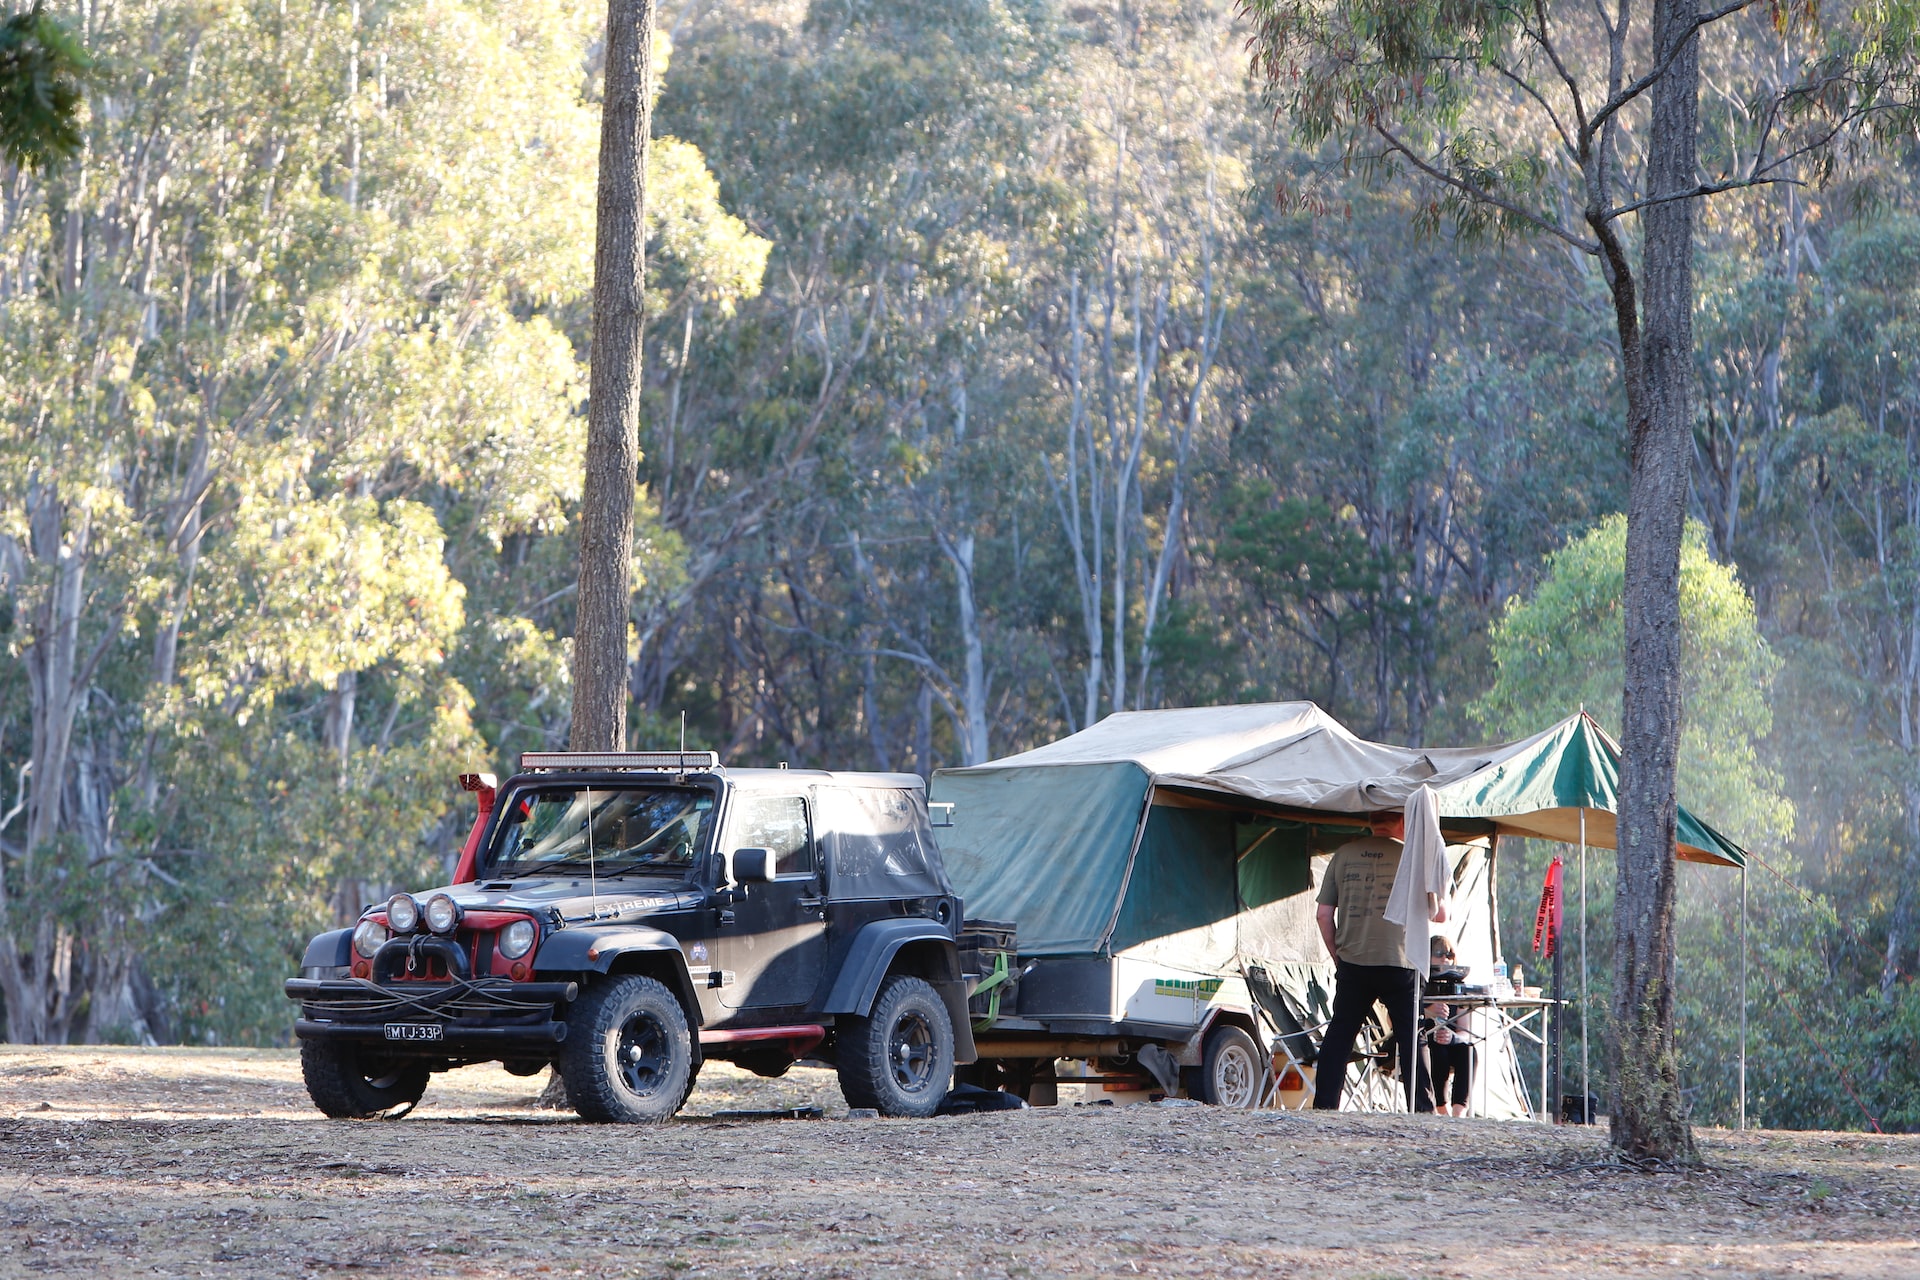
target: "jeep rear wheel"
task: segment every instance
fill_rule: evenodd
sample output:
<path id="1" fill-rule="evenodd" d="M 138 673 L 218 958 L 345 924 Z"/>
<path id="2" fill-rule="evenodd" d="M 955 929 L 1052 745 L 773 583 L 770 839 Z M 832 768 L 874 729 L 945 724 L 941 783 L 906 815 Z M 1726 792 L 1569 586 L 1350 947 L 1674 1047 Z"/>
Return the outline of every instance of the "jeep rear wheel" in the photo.
<path id="1" fill-rule="evenodd" d="M 557 1064 L 573 1106 L 584 1119 L 603 1122 L 658 1123 L 670 1119 L 683 1105 L 692 1085 L 692 1039 L 684 1009 L 668 988 L 652 978 L 630 975 L 604 982 L 579 999 L 568 1014 L 569 1031 Z"/>
<path id="2" fill-rule="evenodd" d="M 339 1041 L 303 1040 L 301 1044 L 302 1073 L 311 1099 L 324 1114 L 335 1119 L 362 1119 L 385 1115 L 403 1107 L 409 1109 L 424 1095 L 430 1073 L 427 1064 L 386 1059 Z"/>
<path id="3" fill-rule="evenodd" d="M 954 1070 L 954 1033 L 945 1003 L 928 983 L 917 977 L 897 975 L 884 981 L 867 1018 L 840 1018 L 836 1032 L 839 1084 L 850 1108 L 872 1108 L 889 1117 L 931 1117 L 948 1091 Z"/>

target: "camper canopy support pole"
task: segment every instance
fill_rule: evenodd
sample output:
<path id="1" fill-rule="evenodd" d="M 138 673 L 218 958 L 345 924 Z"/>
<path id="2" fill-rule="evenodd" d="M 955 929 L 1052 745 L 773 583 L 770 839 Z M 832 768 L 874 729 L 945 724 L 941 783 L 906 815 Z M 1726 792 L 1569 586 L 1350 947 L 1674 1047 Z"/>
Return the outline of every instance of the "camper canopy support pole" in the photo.
<path id="1" fill-rule="evenodd" d="M 1580 900 L 1579 939 L 1580 963 L 1580 986 L 1581 1110 L 1583 1123 L 1594 1124 L 1594 1117 L 1590 1114 L 1591 1088 L 1589 1073 L 1589 1026 L 1590 1012 L 1588 956 L 1586 937 L 1587 909 L 1587 845 L 1586 810 L 1584 806 L 1580 809 L 1579 832 Z"/>
<path id="2" fill-rule="evenodd" d="M 1744 864 L 1741 869 L 1741 886 L 1742 892 L 1740 934 L 1740 1033 L 1738 1067 L 1738 1128 L 1744 1130 L 1747 1126 L 1747 1037 L 1748 995 L 1748 871 Z"/>

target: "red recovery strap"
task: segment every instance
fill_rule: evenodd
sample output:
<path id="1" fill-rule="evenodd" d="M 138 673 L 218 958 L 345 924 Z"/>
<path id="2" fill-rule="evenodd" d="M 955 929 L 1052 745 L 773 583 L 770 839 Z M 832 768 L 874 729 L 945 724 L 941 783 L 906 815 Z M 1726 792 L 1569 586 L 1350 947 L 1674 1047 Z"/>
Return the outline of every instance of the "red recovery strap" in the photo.
<path id="1" fill-rule="evenodd" d="M 1545 877 L 1533 935 L 1533 949 L 1548 960 L 1554 955 L 1562 924 L 1562 882 L 1563 866 L 1561 858 L 1556 855 L 1552 860 Z"/>

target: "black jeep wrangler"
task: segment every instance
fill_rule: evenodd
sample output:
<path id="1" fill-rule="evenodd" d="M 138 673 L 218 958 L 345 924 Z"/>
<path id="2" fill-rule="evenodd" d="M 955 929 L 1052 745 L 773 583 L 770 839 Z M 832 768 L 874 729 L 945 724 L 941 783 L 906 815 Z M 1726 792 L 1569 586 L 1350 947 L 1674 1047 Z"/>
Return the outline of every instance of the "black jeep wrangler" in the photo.
<path id="1" fill-rule="evenodd" d="M 451 885 L 367 908 L 356 926 L 315 937 L 285 993 L 303 1006 L 296 1028 L 309 1095 L 329 1117 L 370 1117 L 418 1102 L 432 1072 L 492 1060 L 523 1076 L 556 1066 L 580 1115 L 595 1121 L 662 1122 L 680 1110 L 706 1057 L 777 1077 L 801 1057 L 835 1064 L 848 1105 L 898 1116 L 929 1116 L 947 1093 L 955 1064 L 975 1058 L 955 940 L 962 916 L 930 829 L 923 783 L 911 775 L 722 768 L 712 753 L 524 754 L 520 772 L 498 788 L 487 774 L 462 778 L 481 808 Z"/>

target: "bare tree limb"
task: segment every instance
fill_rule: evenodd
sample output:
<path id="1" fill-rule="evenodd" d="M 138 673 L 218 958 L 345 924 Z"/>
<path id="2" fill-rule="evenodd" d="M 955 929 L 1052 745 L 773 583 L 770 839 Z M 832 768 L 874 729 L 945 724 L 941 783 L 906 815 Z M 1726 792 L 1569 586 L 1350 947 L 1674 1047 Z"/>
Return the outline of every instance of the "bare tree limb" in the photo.
<path id="1" fill-rule="evenodd" d="M 1587 254 L 1597 255 L 1600 249 L 1599 243 L 1576 236 L 1554 222 L 1535 212 L 1446 172 L 1419 155 L 1375 118 L 1370 125 L 1390 149 L 1427 176 L 1465 194 L 1469 199 L 1504 210 Z"/>

